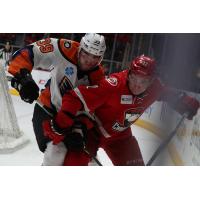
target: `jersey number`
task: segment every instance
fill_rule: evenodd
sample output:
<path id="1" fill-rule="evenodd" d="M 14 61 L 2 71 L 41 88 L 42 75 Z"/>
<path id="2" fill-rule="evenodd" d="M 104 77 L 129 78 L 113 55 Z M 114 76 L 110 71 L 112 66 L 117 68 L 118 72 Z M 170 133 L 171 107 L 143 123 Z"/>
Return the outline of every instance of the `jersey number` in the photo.
<path id="1" fill-rule="evenodd" d="M 39 48 L 42 53 L 46 53 L 53 52 L 54 48 L 52 44 L 51 43 L 51 39 L 50 38 L 46 38 L 46 39 L 41 40 L 35 43 L 39 46 Z"/>

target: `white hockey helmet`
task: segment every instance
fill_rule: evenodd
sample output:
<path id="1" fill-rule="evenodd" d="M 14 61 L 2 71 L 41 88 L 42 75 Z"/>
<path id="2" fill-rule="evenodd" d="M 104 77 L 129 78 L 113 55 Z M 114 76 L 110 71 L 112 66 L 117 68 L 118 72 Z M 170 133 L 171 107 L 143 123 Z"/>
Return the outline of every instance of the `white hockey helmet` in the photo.
<path id="1" fill-rule="evenodd" d="M 103 58 L 106 48 L 106 46 L 104 36 L 94 33 L 88 33 L 86 34 L 84 35 L 86 36 L 83 36 L 80 42 L 80 50 L 82 49 L 91 54 L 97 56 L 101 56 Z"/>

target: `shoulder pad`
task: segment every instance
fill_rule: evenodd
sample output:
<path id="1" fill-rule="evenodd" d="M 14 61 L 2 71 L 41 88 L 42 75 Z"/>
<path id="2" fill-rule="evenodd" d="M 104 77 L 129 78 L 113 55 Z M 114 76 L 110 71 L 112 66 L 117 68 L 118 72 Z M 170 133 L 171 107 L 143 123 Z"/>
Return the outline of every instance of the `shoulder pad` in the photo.
<path id="1" fill-rule="evenodd" d="M 77 64 L 77 60 L 76 56 L 78 51 L 79 43 L 71 40 L 64 39 L 60 39 L 59 41 L 58 39 L 58 47 L 61 53 L 64 57 L 72 62 L 72 63 Z"/>

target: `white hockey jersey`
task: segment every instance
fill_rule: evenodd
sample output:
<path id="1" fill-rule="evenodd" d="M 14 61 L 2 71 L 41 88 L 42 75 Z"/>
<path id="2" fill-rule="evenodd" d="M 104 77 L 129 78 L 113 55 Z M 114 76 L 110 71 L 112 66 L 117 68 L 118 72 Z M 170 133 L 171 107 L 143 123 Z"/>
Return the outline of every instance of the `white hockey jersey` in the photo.
<path id="1" fill-rule="evenodd" d="M 96 66 L 92 71 L 84 72 L 78 69 L 78 53 L 79 43 L 71 40 L 63 39 L 47 38 L 36 42 L 21 49 L 14 53 L 13 57 L 9 64 L 9 72 L 14 75 L 19 72 L 21 68 L 27 68 L 30 72 L 33 69 L 41 69 L 51 71 L 51 78 L 48 82 L 45 90 L 41 92 L 39 99 L 41 103 L 50 108 L 54 108 L 57 112 L 60 108 L 62 103 L 62 96 L 69 90 L 81 84 L 87 85 L 90 84 L 97 84 L 100 79 L 104 76 L 103 68 L 100 66 Z"/>

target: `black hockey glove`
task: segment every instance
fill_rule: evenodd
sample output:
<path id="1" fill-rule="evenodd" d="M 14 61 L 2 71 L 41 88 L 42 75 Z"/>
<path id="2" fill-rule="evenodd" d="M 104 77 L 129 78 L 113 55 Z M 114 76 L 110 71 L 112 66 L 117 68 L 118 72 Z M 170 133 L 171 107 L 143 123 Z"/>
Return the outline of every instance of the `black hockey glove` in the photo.
<path id="1" fill-rule="evenodd" d="M 21 99 L 28 103 L 33 103 L 34 100 L 38 100 L 37 99 L 39 95 L 39 88 L 33 79 L 30 73 L 27 69 L 23 68 L 24 69 L 20 69 L 20 73 L 17 73 L 11 80 L 11 86 L 17 90 L 19 92 Z"/>
<path id="2" fill-rule="evenodd" d="M 78 121 L 75 121 L 75 122 L 71 130 L 71 133 L 66 134 L 64 141 L 64 143 L 69 150 L 76 150 L 78 151 L 84 149 L 86 144 L 86 139 L 87 141 L 86 137 L 87 129 L 86 124 L 85 126 L 82 122 Z"/>

